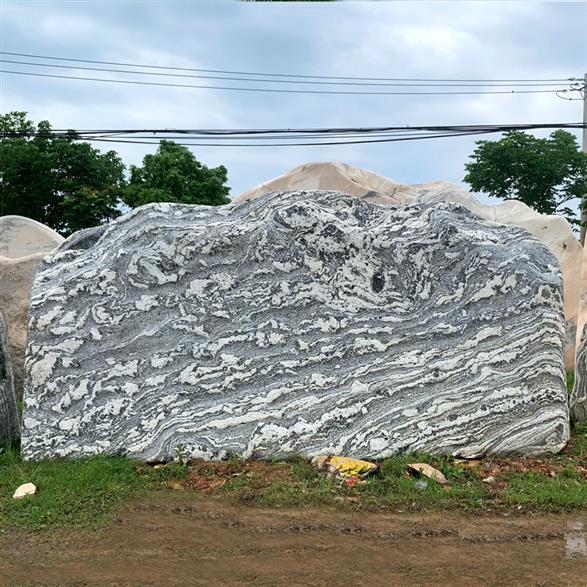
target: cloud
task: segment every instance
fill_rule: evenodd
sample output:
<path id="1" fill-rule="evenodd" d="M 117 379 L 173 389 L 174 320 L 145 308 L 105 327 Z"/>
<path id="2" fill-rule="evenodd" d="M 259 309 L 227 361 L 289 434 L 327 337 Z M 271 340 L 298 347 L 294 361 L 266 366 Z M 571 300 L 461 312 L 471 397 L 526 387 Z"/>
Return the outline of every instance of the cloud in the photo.
<path id="1" fill-rule="evenodd" d="M 447 26 L 411 26 L 399 27 L 395 26 L 390 29 L 391 34 L 393 35 L 404 45 L 406 52 L 411 52 L 426 53 L 432 51 L 437 53 L 444 58 L 448 58 L 453 59 L 458 58 L 459 52 L 466 51 L 473 40 L 472 36 L 466 32 L 457 30 Z"/>
<path id="2" fill-rule="evenodd" d="M 48 15 L 41 19 L 37 28 L 39 33 L 50 40 L 62 39 L 65 31 L 69 40 L 81 40 L 86 39 L 90 36 L 97 35 L 101 32 L 93 19 L 78 15 L 70 15 L 62 13 L 58 15 Z"/>
<path id="3" fill-rule="evenodd" d="M 587 5 L 578 3 L 492 2 L 196 3 L 136 2 L 14 2 L 3 0 L 2 41 L 4 50 L 122 62 L 215 69 L 354 76 L 463 78 L 540 77 L 581 74 L 587 45 L 583 29 Z M 580 120 L 580 102 L 563 102 L 552 95 L 384 96 L 283 95 L 123 85 L 4 76 L 0 90 L 3 110 L 28 110 L 33 120 L 48 119 L 57 127 L 154 127 L 227 128 L 441 124 L 564 121 Z M 473 149 L 475 137 L 391 144 L 298 148 L 194 148 L 195 155 L 208 165 L 226 164 L 234 195 L 299 164 L 314 160 L 342 160 L 406 182 L 423 182 L 439 179 L 461 181 L 466 158 Z M 127 163 L 136 163 L 155 147 L 132 145 L 105 145 L 116 148 Z M 177 78 L 177 82 L 217 85 L 213 80 Z"/>

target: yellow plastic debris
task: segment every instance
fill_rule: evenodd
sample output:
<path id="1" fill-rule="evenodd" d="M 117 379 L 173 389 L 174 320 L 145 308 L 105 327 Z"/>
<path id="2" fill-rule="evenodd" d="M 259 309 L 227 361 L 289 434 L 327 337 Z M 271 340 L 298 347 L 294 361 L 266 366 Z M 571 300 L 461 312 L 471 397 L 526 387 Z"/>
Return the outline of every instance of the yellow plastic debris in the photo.
<path id="1" fill-rule="evenodd" d="M 326 456 L 322 455 L 314 458 L 312 462 L 318 469 L 327 471 L 330 475 L 337 475 L 344 478 L 357 477 L 364 478 L 376 470 L 377 466 L 373 463 L 366 461 L 348 457 L 336 456 Z"/>

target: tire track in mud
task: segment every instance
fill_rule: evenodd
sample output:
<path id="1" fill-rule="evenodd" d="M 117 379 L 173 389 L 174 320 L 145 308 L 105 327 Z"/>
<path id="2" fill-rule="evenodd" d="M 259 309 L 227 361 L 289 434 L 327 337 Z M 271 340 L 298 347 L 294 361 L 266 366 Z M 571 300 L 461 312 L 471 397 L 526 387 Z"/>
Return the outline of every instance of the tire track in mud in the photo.
<path id="1" fill-rule="evenodd" d="M 145 586 L 260 587 L 402 586 L 467 587 L 511 585 L 541 587 L 587 586 L 587 558 L 581 554 L 582 531 L 587 521 L 587 512 L 555 515 L 477 516 L 451 512 L 417 513 L 380 513 L 323 509 L 266 509 L 232 505 L 217 499 L 195 498 L 188 495 L 167 495 L 155 501 L 129 504 L 120 510 L 110 526 L 93 532 L 72 530 L 35 534 L 14 531 L 0 534 L 0 586 L 55 587 L 63 585 L 81 587 L 141 587 Z M 569 558 L 569 538 L 574 549 Z"/>

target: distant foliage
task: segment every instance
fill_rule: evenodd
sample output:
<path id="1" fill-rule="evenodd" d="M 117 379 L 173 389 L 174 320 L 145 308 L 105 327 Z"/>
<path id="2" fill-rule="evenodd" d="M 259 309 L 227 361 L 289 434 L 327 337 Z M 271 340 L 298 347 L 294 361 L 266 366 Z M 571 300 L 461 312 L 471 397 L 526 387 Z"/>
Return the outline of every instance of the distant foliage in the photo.
<path id="1" fill-rule="evenodd" d="M 132 165 L 130 169 L 130 179 L 123 195 L 124 202 L 132 208 L 145 204 L 155 202 L 171 202 L 187 204 L 218 205 L 229 203 L 229 187 L 225 186 L 227 179 L 227 169 L 223 166 L 210 168 L 198 161 L 188 148 L 171 141 L 162 140 L 156 153 L 145 156 L 141 167 Z"/>
<path id="2" fill-rule="evenodd" d="M 0 215 L 14 214 L 31 218 L 49 226 L 66 236 L 83 227 L 99 225 L 121 214 L 118 204 L 124 182 L 124 165 L 114 150 L 103 154 L 87 143 L 77 142 L 75 133 L 71 132 L 65 138 L 54 138 L 48 134 L 51 129 L 50 123 L 44 120 L 36 126 L 27 117 L 26 112 L 12 112 L 0 117 L 0 130 L 24 133 L 24 135 L 0 139 Z"/>
<path id="3" fill-rule="evenodd" d="M 144 157 L 142 167 L 130 166 L 130 180 L 125 177 L 126 168 L 118 154 L 111 150 L 103 154 L 86 142 L 81 142 L 73 130 L 62 137 L 54 137 L 50 133 L 52 127 L 47 120 L 34 125 L 25 112 L 11 112 L 0 117 L 0 130 L 16 134 L 0 139 L 0 215 L 19 215 L 31 218 L 47 225 L 66 236 L 80 229 L 99 225 L 114 219 L 123 212 L 125 204 L 132 208 L 152 202 L 177 202 L 189 204 L 218 205 L 228 203 L 227 171 L 224 166 L 210 168 L 199 162 L 187 148 L 170 141 L 162 141 L 156 153 Z"/>
<path id="4" fill-rule="evenodd" d="M 471 191 L 480 191 L 501 199 L 518 199 L 540 213 L 562 215 L 573 225 L 579 225 L 580 221 L 570 203 L 587 192 L 587 154 L 580 152 L 575 135 L 563 130 L 556 130 L 547 138 L 538 138 L 520 131 L 508 131 L 501 140 L 493 141 L 476 141 L 477 148 L 470 157 L 472 161 L 464 166 L 467 172 L 464 179 L 471 187 Z"/>

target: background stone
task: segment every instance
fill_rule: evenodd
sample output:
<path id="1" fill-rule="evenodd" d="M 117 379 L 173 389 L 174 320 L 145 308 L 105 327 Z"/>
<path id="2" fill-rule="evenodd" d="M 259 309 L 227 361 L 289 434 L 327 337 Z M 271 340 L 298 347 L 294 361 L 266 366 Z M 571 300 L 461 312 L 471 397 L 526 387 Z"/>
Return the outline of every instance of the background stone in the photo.
<path id="1" fill-rule="evenodd" d="M 11 361 L 5 334 L 5 326 L 1 310 L 0 313 L 0 446 L 18 435 L 20 431 L 18 410 L 15 396 Z"/>
<path id="2" fill-rule="evenodd" d="M 14 215 L 0 216 L 0 234 L 2 237 L 0 240 L 0 257 L 12 259 L 18 259 L 43 252 L 48 252 L 52 250 L 64 240 L 60 235 L 50 228 L 32 219 Z"/>
<path id="3" fill-rule="evenodd" d="M 47 253 L 63 242 L 64 238 L 51 229 L 33 220 L 18 216 L 2 216 L 0 221 L 0 310 L 5 313 L 8 343 L 12 361 L 16 393 L 18 397 L 22 396 L 29 302 L 33 278 L 39 263 Z"/>

